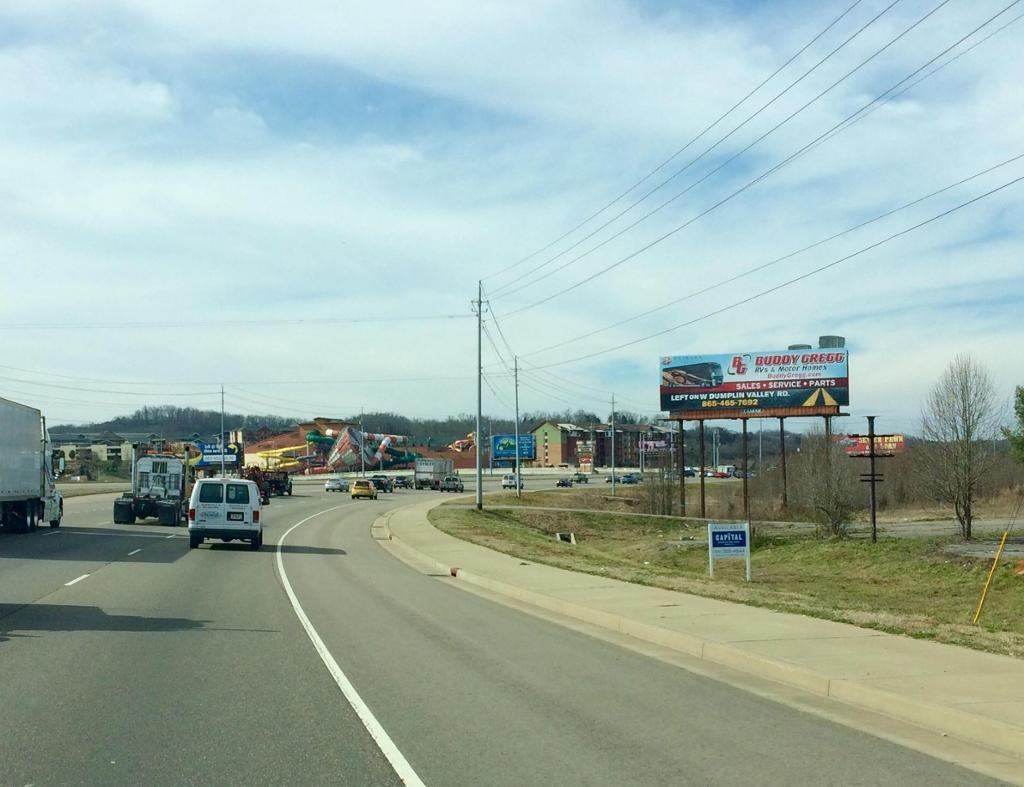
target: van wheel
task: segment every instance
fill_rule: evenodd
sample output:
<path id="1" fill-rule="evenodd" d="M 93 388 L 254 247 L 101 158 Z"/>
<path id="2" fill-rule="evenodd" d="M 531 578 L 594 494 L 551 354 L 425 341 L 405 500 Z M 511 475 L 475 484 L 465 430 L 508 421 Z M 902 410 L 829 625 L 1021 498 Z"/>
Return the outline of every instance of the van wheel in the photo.
<path id="1" fill-rule="evenodd" d="M 250 549 L 253 551 L 259 551 L 261 547 L 261 539 L 258 535 L 257 537 L 253 537 L 250 541 Z"/>
<path id="2" fill-rule="evenodd" d="M 194 549 L 201 545 L 203 541 L 203 537 L 199 536 L 190 535 L 189 539 L 189 543 L 190 549 Z"/>

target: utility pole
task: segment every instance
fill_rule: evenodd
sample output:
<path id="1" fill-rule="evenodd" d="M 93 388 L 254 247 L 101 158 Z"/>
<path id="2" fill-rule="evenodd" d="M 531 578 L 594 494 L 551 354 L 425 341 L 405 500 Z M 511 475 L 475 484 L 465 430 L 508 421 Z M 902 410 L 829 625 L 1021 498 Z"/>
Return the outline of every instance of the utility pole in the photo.
<path id="1" fill-rule="evenodd" d="M 615 439 L 615 400 L 613 394 L 611 398 L 611 466 L 612 470 L 611 483 L 611 488 L 612 496 L 616 496 L 616 457 L 615 450 L 616 446 Z"/>
<path id="2" fill-rule="evenodd" d="M 360 419 L 359 448 L 361 464 L 361 477 L 365 477 L 365 440 L 364 417 L 364 408 L 361 406 Z"/>
<path id="3" fill-rule="evenodd" d="M 475 442 L 475 455 L 476 483 L 475 504 L 478 511 L 483 509 L 482 470 L 482 459 L 480 449 L 480 433 L 482 417 L 482 280 L 478 280 L 478 297 L 476 302 L 477 308 L 478 324 L 477 391 L 477 404 Z M 516 450 L 518 454 L 518 444 Z"/>
<path id="4" fill-rule="evenodd" d="M 489 471 L 489 476 L 493 476 L 493 424 L 491 419 L 489 417 L 488 428 L 488 449 Z"/>
<path id="5" fill-rule="evenodd" d="M 520 454 L 519 435 L 518 373 L 518 356 L 514 356 L 514 373 L 515 395 L 515 474 L 516 496 L 521 498 Z"/>
<path id="6" fill-rule="evenodd" d="M 221 383 L 221 412 L 220 435 L 221 470 L 221 477 L 226 476 L 225 465 L 225 453 L 226 447 L 224 438 L 225 418 L 224 387 Z"/>

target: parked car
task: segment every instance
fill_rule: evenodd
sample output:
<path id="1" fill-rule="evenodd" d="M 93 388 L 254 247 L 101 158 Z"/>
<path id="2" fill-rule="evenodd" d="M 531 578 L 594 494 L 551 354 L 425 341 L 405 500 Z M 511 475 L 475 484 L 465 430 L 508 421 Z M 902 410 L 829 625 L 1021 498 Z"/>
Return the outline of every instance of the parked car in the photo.
<path id="1" fill-rule="evenodd" d="M 589 477 L 586 473 L 578 472 L 574 475 L 572 480 L 576 483 L 589 483 Z"/>
<path id="2" fill-rule="evenodd" d="M 393 487 L 396 488 L 410 489 L 414 487 L 411 479 L 406 476 L 400 476 L 393 479 Z"/>
<path id="3" fill-rule="evenodd" d="M 464 486 L 462 480 L 457 476 L 446 476 L 441 482 L 439 487 L 440 491 L 447 492 L 458 492 L 460 493 L 464 491 Z"/>
<path id="4" fill-rule="evenodd" d="M 325 481 L 324 488 L 324 492 L 350 492 L 350 487 L 348 481 L 343 478 L 335 478 Z"/>
<path id="5" fill-rule="evenodd" d="M 394 487 L 393 480 L 383 475 L 374 475 L 369 479 L 379 491 L 389 492 L 389 493 L 394 491 Z"/>
<path id="6" fill-rule="evenodd" d="M 696 473 L 695 469 L 691 468 L 685 468 L 683 473 L 684 477 L 696 477 Z"/>
<path id="7" fill-rule="evenodd" d="M 378 496 L 378 488 L 371 479 L 356 479 L 351 486 L 351 497 L 353 500 L 359 498 L 367 498 L 376 500 Z"/>
<path id="8" fill-rule="evenodd" d="M 206 539 L 219 539 L 225 542 L 236 540 L 249 541 L 251 549 L 260 550 L 262 543 L 261 495 L 257 484 L 250 480 L 234 478 L 215 478 L 198 480 L 192 491 L 189 503 L 188 518 L 188 529 L 191 550 L 197 547 Z"/>
<path id="9" fill-rule="evenodd" d="M 569 477 L 560 477 L 556 483 L 556 487 L 572 487 L 573 483 L 573 479 Z"/>
<path id="10" fill-rule="evenodd" d="M 502 489 L 515 489 L 517 485 L 516 482 L 516 474 L 507 474 L 503 476 L 501 485 Z M 521 475 L 518 481 L 518 488 L 523 490 L 524 484 Z"/>

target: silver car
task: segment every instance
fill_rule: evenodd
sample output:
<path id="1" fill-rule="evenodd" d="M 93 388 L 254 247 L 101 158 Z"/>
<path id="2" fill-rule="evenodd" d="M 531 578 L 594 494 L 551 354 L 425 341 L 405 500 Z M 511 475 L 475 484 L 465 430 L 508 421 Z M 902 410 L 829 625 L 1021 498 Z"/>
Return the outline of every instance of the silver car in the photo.
<path id="1" fill-rule="evenodd" d="M 343 478 L 334 478 L 326 480 L 324 487 L 324 492 L 350 492 L 350 487 L 348 481 Z"/>

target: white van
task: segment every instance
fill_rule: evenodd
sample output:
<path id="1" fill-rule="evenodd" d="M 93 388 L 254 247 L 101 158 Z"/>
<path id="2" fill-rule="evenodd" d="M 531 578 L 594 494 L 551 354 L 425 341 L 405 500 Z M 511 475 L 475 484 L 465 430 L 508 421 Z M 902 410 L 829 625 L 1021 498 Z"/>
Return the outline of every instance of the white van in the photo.
<path id="1" fill-rule="evenodd" d="M 236 539 L 249 541 L 253 550 L 259 550 L 262 544 L 261 494 L 257 485 L 254 481 L 235 478 L 199 479 L 195 485 L 189 502 L 188 523 L 190 548 L 196 548 L 207 538 L 218 538 L 226 542 Z"/>

